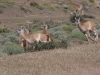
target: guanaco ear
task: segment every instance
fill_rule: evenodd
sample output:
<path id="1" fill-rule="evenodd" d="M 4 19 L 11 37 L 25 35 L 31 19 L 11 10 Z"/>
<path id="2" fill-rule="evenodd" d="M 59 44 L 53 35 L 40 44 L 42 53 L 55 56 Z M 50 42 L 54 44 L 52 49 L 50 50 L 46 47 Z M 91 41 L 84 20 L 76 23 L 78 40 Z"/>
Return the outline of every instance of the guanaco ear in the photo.
<path id="1" fill-rule="evenodd" d="M 21 26 L 20 29 L 23 29 L 24 27 L 25 26 Z"/>

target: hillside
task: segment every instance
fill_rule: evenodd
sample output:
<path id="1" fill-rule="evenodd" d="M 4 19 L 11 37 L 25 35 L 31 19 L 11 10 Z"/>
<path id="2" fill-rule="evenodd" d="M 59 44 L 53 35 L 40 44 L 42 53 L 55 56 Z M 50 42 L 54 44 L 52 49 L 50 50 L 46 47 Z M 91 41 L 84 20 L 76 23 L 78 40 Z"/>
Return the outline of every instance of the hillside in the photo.
<path id="1" fill-rule="evenodd" d="M 69 4 L 72 5 L 69 1 L 63 0 L 38 0 L 32 1 L 34 0 L 21 0 L 23 1 L 17 0 L 16 1 L 14 0 L 5 1 L 7 0 L 1 0 L 1 2 L 7 2 L 7 3 L 3 5 L 6 6 L 2 8 L 1 6 L 0 8 L 0 12 L 1 10 L 0 17 L 0 23 L 1 23 L 0 25 L 6 25 L 7 27 L 14 28 L 18 27 L 18 25 L 16 24 L 23 23 L 27 24 L 27 21 L 38 20 L 45 22 L 49 20 L 51 20 L 55 22 L 56 20 L 56 22 L 60 22 L 64 21 L 69 20 L 70 14 L 71 11 L 69 10 L 67 10 L 63 8 L 66 4 L 69 5 Z M 99 22 L 100 22 L 99 16 L 98 16 L 100 11 L 99 9 L 95 9 L 93 5 L 92 7 L 89 7 L 87 12 L 86 10 L 85 13 L 85 14 L 90 15 L 90 14 L 96 17 L 95 18 L 94 20 L 93 18 L 93 21 L 98 23 Z M 30 4 L 34 3 L 34 2 L 42 6 L 39 7 L 41 8 L 34 7 Z M 75 3 L 80 3 L 83 1 L 77 0 L 75 0 Z M 43 8 L 43 10 L 40 9 Z"/>
<path id="2" fill-rule="evenodd" d="M 90 43 L 89 45 L 84 36 L 74 24 L 70 22 L 70 14 L 72 9 L 74 5 L 69 2 L 69 0 L 0 0 L 0 47 L 0 74 L 3 75 L 100 75 L 100 15 L 99 17 L 100 12 L 100 8 L 95 8 L 95 4 L 88 2 L 86 8 L 89 10 L 84 12 L 87 15 L 91 15 L 96 18 L 85 18 L 86 20 L 90 20 L 95 22 L 96 23 L 99 35 L 99 39 L 97 43 L 95 43 L 91 41 L 91 45 Z M 68 43 L 66 47 L 68 48 L 56 48 L 48 50 L 43 50 L 39 51 L 39 50 L 32 52 L 30 51 L 25 53 L 25 50 L 19 44 L 19 37 L 17 31 L 18 30 L 20 26 L 28 26 L 33 33 L 42 31 L 42 25 L 46 23 L 48 23 L 50 25 L 50 29 L 48 29 L 48 32 L 57 38 L 54 39 L 55 42 L 55 40 L 59 42 L 58 38 L 62 39 L 66 39 L 67 36 L 67 41 L 64 41 Z M 83 0 L 72 0 L 75 3 L 81 3 Z M 7 53 L 9 54 L 1 52 L 5 50 L 6 49 L 9 53 Z M 20 50 L 18 54 L 17 52 L 17 49 Z M 11 51 L 12 49 L 12 52 L 11 53 L 9 51 Z M 12 53 L 13 52 L 15 52 L 15 54 Z M 88 0 L 84 0 L 85 1 L 87 1 Z M 3 29 L 4 26 L 4 31 Z M 59 47 L 58 43 L 57 44 Z M 35 5 L 34 3 L 35 1 Z M 21 52 L 22 50 L 22 54 Z"/>
<path id="3" fill-rule="evenodd" d="M 74 47 L 70 47 L 66 50 L 67 49 L 56 49 L 48 51 L 44 51 L 29 53 L 25 53 L 17 55 L 14 55 L 6 57 L 0 57 L 0 74 L 5 75 L 99 75 L 100 73 L 100 51 L 99 46 L 100 48 L 100 43 L 96 44 L 92 44 L 88 45 L 90 44 L 76 46 Z"/>

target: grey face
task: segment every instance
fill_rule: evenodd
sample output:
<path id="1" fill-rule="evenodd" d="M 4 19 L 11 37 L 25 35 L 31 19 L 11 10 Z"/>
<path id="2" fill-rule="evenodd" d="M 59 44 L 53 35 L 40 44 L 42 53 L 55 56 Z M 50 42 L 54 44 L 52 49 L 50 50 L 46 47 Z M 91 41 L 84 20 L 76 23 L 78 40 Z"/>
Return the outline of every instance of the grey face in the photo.
<path id="1" fill-rule="evenodd" d="M 49 29 L 49 26 L 48 25 L 44 25 L 44 28 Z"/>
<path id="2" fill-rule="evenodd" d="M 75 17 L 75 23 L 76 25 L 80 24 L 80 17 Z"/>

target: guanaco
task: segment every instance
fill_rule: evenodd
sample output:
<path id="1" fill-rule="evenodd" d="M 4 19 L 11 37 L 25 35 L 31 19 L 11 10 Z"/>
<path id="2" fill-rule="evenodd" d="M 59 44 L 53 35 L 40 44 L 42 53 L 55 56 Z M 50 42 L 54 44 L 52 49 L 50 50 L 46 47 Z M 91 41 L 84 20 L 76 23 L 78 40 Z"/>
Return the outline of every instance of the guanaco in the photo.
<path id="1" fill-rule="evenodd" d="M 19 40 L 20 46 L 24 47 L 24 48 L 28 46 L 28 42 L 20 35 L 19 36 Z M 29 31 L 27 29 L 27 34 L 29 34 Z"/>
<path id="2" fill-rule="evenodd" d="M 71 16 L 73 13 L 77 13 L 81 15 L 84 15 L 85 6 L 82 4 L 76 4 L 74 3 L 70 0 L 70 1 L 74 6 L 75 4 L 73 11 L 72 9 Z"/>
<path id="3" fill-rule="evenodd" d="M 25 27 L 21 27 L 19 31 L 17 32 L 30 44 L 34 44 L 36 41 L 37 45 L 39 42 L 47 43 L 45 42 L 52 42 L 53 39 L 52 38 L 49 34 L 40 33 L 32 34 L 27 34 L 26 29 L 25 31 Z"/>
<path id="4" fill-rule="evenodd" d="M 48 29 L 50 28 L 46 25 L 44 25 L 43 28 L 43 32 L 44 34 L 48 34 L 47 29 Z"/>
<path id="5" fill-rule="evenodd" d="M 90 21 L 82 22 L 84 23 L 80 22 L 80 17 L 75 17 L 75 24 L 79 26 L 78 27 L 82 33 L 86 36 L 88 43 L 90 43 L 89 39 L 91 39 L 93 41 L 97 41 L 98 39 L 98 33 L 95 26 L 96 26 L 94 22 Z M 90 32 L 94 32 L 95 38 L 96 39 L 92 39 L 90 35 Z"/>

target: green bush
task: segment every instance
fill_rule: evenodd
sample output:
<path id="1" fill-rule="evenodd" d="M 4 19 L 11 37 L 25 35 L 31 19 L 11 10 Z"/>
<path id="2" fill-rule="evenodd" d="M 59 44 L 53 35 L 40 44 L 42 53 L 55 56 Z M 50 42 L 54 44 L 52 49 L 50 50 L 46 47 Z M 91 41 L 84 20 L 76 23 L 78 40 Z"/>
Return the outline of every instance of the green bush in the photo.
<path id="1" fill-rule="evenodd" d="M 72 5 L 68 5 L 68 9 L 72 11 L 74 8 Z"/>
<path id="2" fill-rule="evenodd" d="M 86 38 L 84 34 L 77 28 L 78 29 L 74 29 L 71 34 L 68 35 L 68 38 L 78 38 L 84 40 L 86 40 Z"/>
<path id="3" fill-rule="evenodd" d="M 66 9 L 68 9 L 68 5 L 64 4 L 63 3 L 63 8 Z"/>
<path id="4" fill-rule="evenodd" d="M 63 9 L 63 10 L 66 14 L 68 11 L 67 9 Z"/>
<path id="5" fill-rule="evenodd" d="M 37 2 L 31 2 L 30 5 L 31 6 L 38 8 L 38 9 L 43 10 L 44 9 L 44 5 L 36 3 Z"/>
<path id="6" fill-rule="evenodd" d="M 56 48 L 67 48 L 68 44 L 67 41 L 62 40 L 62 41 L 57 42 L 59 41 L 55 42 L 57 41 L 55 41 L 47 43 L 39 43 L 39 44 L 35 46 L 34 51 L 35 51 L 48 50 Z"/>
<path id="7" fill-rule="evenodd" d="M 71 25 L 69 25 L 61 27 L 65 30 L 64 31 L 68 32 L 72 32 L 73 29 L 75 29 L 75 26 Z"/>
<path id="8" fill-rule="evenodd" d="M 35 7 L 38 6 L 38 3 L 34 2 L 31 2 L 30 5 L 31 6 Z"/>
<path id="9" fill-rule="evenodd" d="M 58 4 L 54 4 L 55 8 L 59 8 L 59 5 Z"/>
<path id="10" fill-rule="evenodd" d="M 55 38 L 57 38 L 61 40 L 66 40 L 67 39 L 67 35 L 65 31 L 64 31 L 62 27 L 58 26 L 60 27 L 56 27 L 49 29 L 49 33 Z"/>
<path id="11" fill-rule="evenodd" d="M 26 26 L 26 24 L 21 22 L 16 24 L 19 26 Z"/>
<path id="12" fill-rule="evenodd" d="M 6 4 L 4 3 L 0 3 L 0 7 L 5 8 L 6 8 Z"/>
<path id="13" fill-rule="evenodd" d="M 53 42 L 48 42 L 50 43 L 40 43 L 37 45 L 35 45 L 34 51 L 47 50 L 56 48 L 55 47 L 55 46 Z"/>
<path id="14" fill-rule="evenodd" d="M 15 4 L 15 2 L 11 1 L 9 1 L 5 3 L 9 6 L 14 6 Z"/>
<path id="15" fill-rule="evenodd" d="M 8 33 L 12 30 L 8 28 L 3 26 L 4 27 L 0 27 L 0 33 L 4 33 L 2 32 L 7 33 Z"/>
<path id="16" fill-rule="evenodd" d="M 8 35 L 7 37 L 11 42 L 15 43 L 19 43 L 19 37 L 15 35 Z"/>
<path id="17" fill-rule="evenodd" d="M 2 35 L 0 35 L 0 44 L 2 45 L 6 42 L 11 40 L 6 37 Z"/>
<path id="18" fill-rule="evenodd" d="M 50 6 L 51 11 L 52 10 L 55 10 L 55 6 Z"/>
<path id="19" fill-rule="evenodd" d="M 22 10 L 26 13 L 29 11 L 27 7 L 25 6 L 20 6 L 21 11 Z"/>
<path id="20" fill-rule="evenodd" d="M 11 42 L 7 43 L 6 43 L 4 48 L 3 51 L 3 52 L 8 54 L 9 55 L 15 54 L 19 54 L 24 52 L 24 48 L 17 44 L 13 43 L 9 43 Z"/>
<path id="21" fill-rule="evenodd" d="M 38 4 L 36 7 L 41 10 L 45 9 L 43 8 L 45 7 L 41 4 Z"/>
<path id="22" fill-rule="evenodd" d="M 83 15 L 84 19 L 85 18 L 95 19 L 96 18 L 92 15 L 88 15 L 90 14 L 86 15 Z"/>

